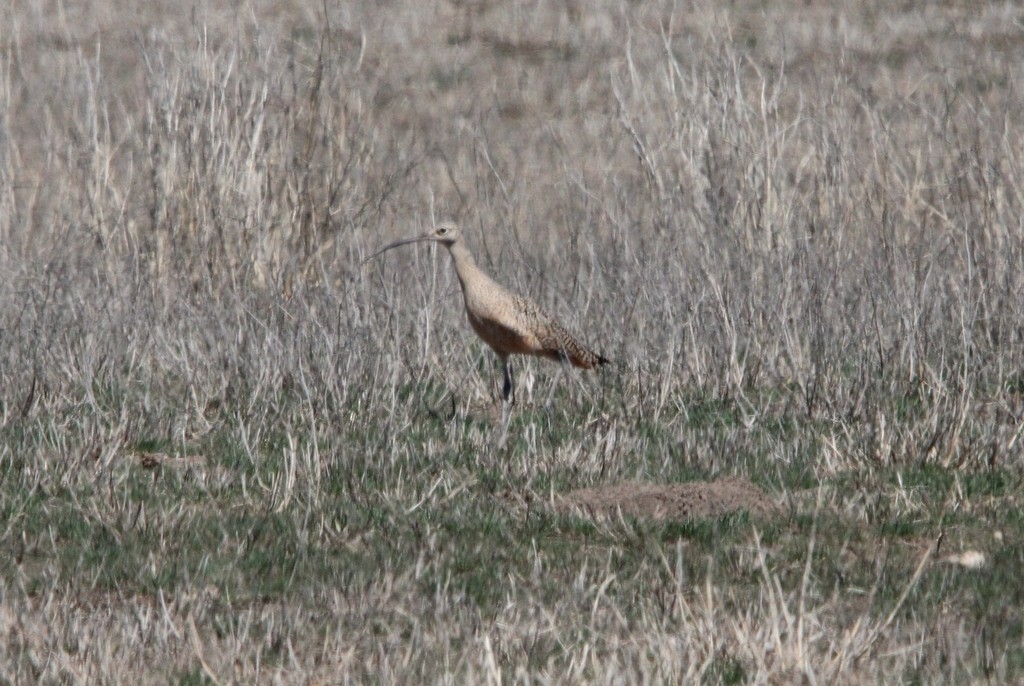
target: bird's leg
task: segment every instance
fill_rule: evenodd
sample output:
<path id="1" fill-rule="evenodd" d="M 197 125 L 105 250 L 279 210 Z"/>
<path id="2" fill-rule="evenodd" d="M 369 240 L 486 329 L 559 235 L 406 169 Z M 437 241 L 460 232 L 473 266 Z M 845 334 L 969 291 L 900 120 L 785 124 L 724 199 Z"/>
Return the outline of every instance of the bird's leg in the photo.
<path id="1" fill-rule="evenodd" d="M 511 367 L 506 355 L 502 360 L 504 380 L 503 391 L 502 430 L 499 447 L 504 445 L 507 436 L 507 432 L 511 413 L 511 407 L 514 402 L 514 382 Z"/>
<path id="2" fill-rule="evenodd" d="M 504 379 L 503 394 L 503 399 L 505 403 L 509 405 L 514 404 L 514 382 L 511 367 L 507 356 L 502 359 Z"/>

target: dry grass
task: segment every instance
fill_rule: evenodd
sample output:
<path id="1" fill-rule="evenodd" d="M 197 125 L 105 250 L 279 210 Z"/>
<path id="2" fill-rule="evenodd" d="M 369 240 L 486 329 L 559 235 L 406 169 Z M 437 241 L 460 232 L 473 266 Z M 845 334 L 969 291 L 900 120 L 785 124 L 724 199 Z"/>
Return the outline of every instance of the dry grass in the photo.
<path id="1" fill-rule="evenodd" d="M 363 682 L 1004 683 L 1024 678 L 1021 491 L 1024 370 L 1024 111 L 1016 69 L 1024 55 L 1024 16 L 1014 4 L 770 3 L 310 3 L 295 1 L 187 11 L 169 2 L 127 12 L 117 3 L 14 4 L 0 10 L 0 648 L 0 681 L 18 683 L 356 683 Z M 359 260 L 385 241 L 420 231 L 437 217 L 461 221 L 484 268 L 556 313 L 617 363 L 610 372 L 562 379 L 552 411 L 539 409 L 556 375 L 543 361 L 523 362 L 509 445 L 498 451 L 489 409 L 498 392 L 495 362 L 466 326 L 448 258 L 419 247 L 359 269 Z M 786 515 L 766 523 L 738 514 L 708 521 L 591 520 L 553 507 L 559 493 L 626 482 L 678 483 L 729 476 L 748 478 L 781 502 Z"/>

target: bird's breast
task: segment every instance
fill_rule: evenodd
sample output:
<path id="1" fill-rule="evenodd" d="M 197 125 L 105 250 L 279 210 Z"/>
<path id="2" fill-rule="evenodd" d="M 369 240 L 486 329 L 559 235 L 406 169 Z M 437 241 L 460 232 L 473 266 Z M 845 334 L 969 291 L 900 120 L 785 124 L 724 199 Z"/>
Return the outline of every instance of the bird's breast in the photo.
<path id="1" fill-rule="evenodd" d="M 500 355 L 517 354 L 533 354 L 538 346 L 534 336 L 520 328 L 514 317 L 505 316 L 487 311 L 474 310 L 467 307 L 467 314 L 470 325 L 478 336 Z"/>

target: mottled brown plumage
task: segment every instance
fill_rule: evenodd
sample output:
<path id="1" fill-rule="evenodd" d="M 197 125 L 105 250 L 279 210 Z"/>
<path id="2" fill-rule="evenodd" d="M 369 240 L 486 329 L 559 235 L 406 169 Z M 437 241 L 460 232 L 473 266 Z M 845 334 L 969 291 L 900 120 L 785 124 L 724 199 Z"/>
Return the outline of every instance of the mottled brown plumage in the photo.
<path id="1" fill-rule="evenodd" d="M 555 319 L 530 299 L 514 294 L 496 282 L 478 267 L 463 242 L 460 230 L 451 224 L 440 224 L 432 231 L 420 237 L 395 242 L 377 251 L 371 258 L 395 247 L 419 241 L 437 241 L 447 248 L 452 258 L 462 290 L 468 319 L 474 331 L 497 353 L 503 364 L 504 377 L 505 421 L 507 422 L 509 405 L 513 402 L 514 387 L 508 356 L 514 354 L 534 355 L 588 369 L 607 363 L 607 359 L 582 344 Z"/>

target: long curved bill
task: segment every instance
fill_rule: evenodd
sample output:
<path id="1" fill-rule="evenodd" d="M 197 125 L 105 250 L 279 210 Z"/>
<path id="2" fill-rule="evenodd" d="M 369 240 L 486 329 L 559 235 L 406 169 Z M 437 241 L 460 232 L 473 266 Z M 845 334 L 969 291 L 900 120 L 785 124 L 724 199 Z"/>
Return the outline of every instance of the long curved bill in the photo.
<path id="1" fill-rule="evenodd" d="M 426 240 L 431 239 L 431 234 L 427 234 L 425 235 L 406 239 L 398 240 L 383 247 L 362 261 L 361 265 L 362 265 L 385 252 L 394 248 L 409 244 Z"/>

